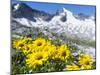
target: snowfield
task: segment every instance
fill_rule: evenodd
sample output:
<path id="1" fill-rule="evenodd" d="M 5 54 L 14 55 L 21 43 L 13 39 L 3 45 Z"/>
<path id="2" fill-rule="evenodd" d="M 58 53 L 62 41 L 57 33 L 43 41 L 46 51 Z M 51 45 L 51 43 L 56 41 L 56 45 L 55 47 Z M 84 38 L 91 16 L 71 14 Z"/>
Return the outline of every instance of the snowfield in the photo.
<path id="1" fill-rule="evenodd" d="M 36 20 L 36 22 L 31 21 L 26 18 L 22 17 L 24 18 L 15 18 L 14 20 L 18 22 L 23 25 L 30 27 L 35 27 L 42 28 L 42 31 L 45 32 L 45 28 L 49 28 L 48 30 L 52 32 L 59 33 L 57 34 L 63 33 L 67 35 L 72 35 L 70 36 L 75 35 L 78 37 L 83 39 L 92 40 L 94 41 L 95 39 L 95 22 L 92 18 L 94 17 L 88 18 L 90 19 L 81 20 L 77 19 L 74 17 L 72 12 L 64 8 L 63 7 L 63 12 L 62 12 L 58 15 L 54 16 L 51 21 L 48 22 L 43 20 L 40 18 L 35 18 Z M 61 18 L 65 16 L 66 20 L 67 21 L 63 22 L 62 23 Z"/>

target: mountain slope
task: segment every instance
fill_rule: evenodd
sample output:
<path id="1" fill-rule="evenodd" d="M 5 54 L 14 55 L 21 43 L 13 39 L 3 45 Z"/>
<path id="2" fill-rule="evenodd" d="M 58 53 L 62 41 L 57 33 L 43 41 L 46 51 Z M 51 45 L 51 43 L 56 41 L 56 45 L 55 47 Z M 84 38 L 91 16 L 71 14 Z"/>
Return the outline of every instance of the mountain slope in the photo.
<path id="1" fill-rule="evenodd" d="M 95 21 L 93 20 L 93 16 L 88 17 L 82 14 L 81 14 L 76 18 L 71 11 L 68 10 L 64 8 L 63 7 L 62 11 L 55 15 L 54 14 L 52 15 L 49 14 L 42 11 L 41 11 L 34 9 L 33 9 L 27 5 L 23 3 L 19 3 L 21 4 L 17 4 L 13 6 L 12 15 L 12 19 L 17 22 L 24 26 L 31 27 L 35 27 L 40 28 L 40 29 L 43 33 L 47 35 L 47 34 L 51 34 L 49 33 L 51 32 L 59 34 L 57 35 L 64 34 L 68 36 L 71 36 L 72 37 L 81 39 L 86 40 L 90 40 L 95 41 Z M 48 29 L 48 31 L 45 30 Z"/>
<path id="2" fill-rule="evenodd" d="M 24 3 L 19 3 L 17 4 L 13 4 L 12 7 L 12 17 L 15 18 L 27 18 L 28 20 L 36 22 L 35 18 L 38 18 L 36 17 L 41 18 L 44 19 L 42 20 L 49 21 L 51 19 L 52 15 L 49 14 L 42 11 L 39 11 L 35 9 L 33 9 Z"/>

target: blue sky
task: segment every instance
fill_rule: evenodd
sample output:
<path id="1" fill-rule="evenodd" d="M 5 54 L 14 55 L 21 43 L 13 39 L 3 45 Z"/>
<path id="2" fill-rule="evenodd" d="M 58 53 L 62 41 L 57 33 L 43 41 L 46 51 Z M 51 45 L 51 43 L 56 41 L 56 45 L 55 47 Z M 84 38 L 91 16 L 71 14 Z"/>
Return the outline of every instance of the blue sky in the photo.
<path id="1" fill-rule="evenodd" d="M 66 9 L 71 11 L 72 13 L 73 11 L 73 14 L 83 13 L 87 15 L 95 15 L 95 6 L 86 5 L 82 5 L 68 4 L 64 4 L 50 3 L 45 3 L 41 2 L 43 3 L 35 2 L 23 2 L 25 3 L 34 9 L 35 9 L 47 12 L 51 14 L 53 13 L 54 14 L 57 10 L 61 10 L 63 7 L 66 8 Z M 16 0 L 12 1 L 16 3 L 16 1 L 14 1 Z"/>

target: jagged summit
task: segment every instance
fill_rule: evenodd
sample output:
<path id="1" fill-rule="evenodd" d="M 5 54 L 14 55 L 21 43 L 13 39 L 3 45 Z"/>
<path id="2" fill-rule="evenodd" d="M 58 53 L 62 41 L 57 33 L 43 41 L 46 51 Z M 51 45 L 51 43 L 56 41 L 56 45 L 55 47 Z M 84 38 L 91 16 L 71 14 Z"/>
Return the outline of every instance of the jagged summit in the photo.
<path id="1" fill-rule="evenodd" d="M 20 4 L 18 3 L 16 4 L 14 4 L 13 7 L 13 11 L 17 11 L 15 10 L 19 9 Z"/>
<path id="2" fill-rule="evenodd" d="M 27 4 L 23 3 L 14 3 L 12 6 L 13 9 L 11 10 L 15 11 L 25 9 L 23 10 L 27 9 L 30 9 L 31 11 L 31 9 Z"/>
<path id="3" fill-rule="evenodd" d="M 67 9 L 63 7 L 63 9 L 62 7 L 63 12 L 70 14 L 72 14 L 72 12 Z"/>
<path id="4" fill-rule="evenodd" d="M 14 4 L 12 8 L 13 8 L 12 11 L 12 17 L 15 18 L 26 18 L 32 21 L 36 22 L 36 19 L 34 18 L 42 18 L 44 20 L 49 21 L 52 17 L 53 16 L 43 11 L 40 11 L 32 8 L 27 5 L 28 4 L 22 3 L 17 3 L 19 4 Z"/>

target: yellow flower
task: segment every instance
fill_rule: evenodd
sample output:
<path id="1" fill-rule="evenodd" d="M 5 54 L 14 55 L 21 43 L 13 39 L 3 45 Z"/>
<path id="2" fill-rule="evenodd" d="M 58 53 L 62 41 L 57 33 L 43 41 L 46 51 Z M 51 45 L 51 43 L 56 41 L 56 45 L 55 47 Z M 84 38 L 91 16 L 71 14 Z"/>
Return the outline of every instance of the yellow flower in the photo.
<path id="1" fill-rule="evenodd" d="M 32 38 L 27 38 L 26 36 L 23 40 L 24 43 L 29 44 L 27 43 L 32 43 Z"/>
<path id="2" fill-rule="evenodd" d="M 43 50 L 43 51 L 47 51 L 45 52 L 50 51 L 51 46 L 50 45 L 46 45 Z"/>
<path id="3" fill-rule="evenodd" d="M 38 47 L 42 47 L 46 45 L 46 40 L 42 38 L 40 38 L 36 39 L 33 43 L 34 43 L 34 46 Z"/>
<path id="4" fill-rule="evenodd" d="M 36 52 L 38 53 L 33 53 L 28 55 L 26 61 L 27 65 L 30 67 L 36 68 L 34 67 L 39 66 L 43 65 L 44 64 L 42 63 L 46 61 L 48 57 L 47 58 L 47 54 L 45 54 L 42 52 Z"/>
<path id="5" fill-rule="evenodd" d="M 87 70 L 92 68 L 92 65 L 82 65 L 81 68 L 83 70 Z"/>
<path id="6" fill-rule="evenodd" d="M 13 48 L 16 48 L 18 50 L 22 50 L 24 46 L 28 44 L 30 42 L 32 42 L 32 38 L 25 38 L 21 39 L 17 39 L 13 41 Z"/>
<path id="7" fill-rule="evenodd" d="M 92 67 L 93 61 L 90 56 L 86 54 L 82 54 L 79 58 L 79 64 L 81 65 L 81 69 L 91 69 Z"/>
<path id="8" fill-rule="evenodd" d="M 61 45 L 58 49 L 58 55 L 61 59 L 62 60 L 66 60 L 68 57 L 69 59 L 69 57 L 71 54 L 69 48 L 65 45 Z"/>
<path id="9" fill-rule="evenodd" d="M 23 48 L 23 50 L 22 50 L 24 54 L 32 53 L 32 44 L 26 44 Z"/>
<path id="10" fill-rule="evenodd" d="M 15 49 L 20 50 L 24 47 L 25 43 L 21 40 L 15 40 L 13 43 L 13 48 L 17 48 Z"/>
<path id="11" fill-rule="evenodd" d="M 75 70 L 73 71 L 77 70 L 80 70 L 79 66 L 75 65 L 67 65 L 66 68 L 66 70 Z"/>
<path id="12" fill-rule="evenodd" d="M 49 58 L 54 59 L 57 54 L 56 46 L 55 45 L 51 45 L 46 47 L 46 48 L 44 48 L 44 51 L 46 51 L 47 50 L 48 51 L 48 56 Z M 48 49 L 48 50 L 47 50 Z"/>

